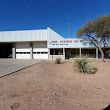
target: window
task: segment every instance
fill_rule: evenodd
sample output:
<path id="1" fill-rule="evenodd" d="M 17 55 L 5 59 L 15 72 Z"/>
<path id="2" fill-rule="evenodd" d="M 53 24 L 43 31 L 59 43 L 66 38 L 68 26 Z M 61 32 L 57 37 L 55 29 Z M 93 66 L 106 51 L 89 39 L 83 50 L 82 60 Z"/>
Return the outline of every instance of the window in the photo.
<path id="1" fill-rule="evenodd" d="M 50 55 L 54 55 L 54 49 L 50 49 Z"/>
<path id="2" fill-rule="evenodd" d="M 36 52 L 33 52 L 33 54 L 36 54 Z"/>
<path id="3" fill-rule="evenodd" d="M 95 49 L 89 49 L 89 54 L 95 54 Z"/>
<path id="4" fill-rule="evenodd" d="M 72 49 L 71 51 L 71 55 L 76 54 L 76 49 Z"/>
<path id="5" fill-rule="evenodd" d="M 63 55 L 63 49 L 50 49 L 50 55 Z"/>
<path id="6" fill-rule="evenodd" d="M 45 54 L 48 54 L 48 52 L 45 52 Z"/>
<path id="7" fill-rule="evenodd" d="M 16 52 L 16 54 L 19 54 L 19 52 Z"/>
<path id="8" fill-rule="evenodd" d="M 44 52 L 41 52 L 41 54 L 44 54 Z"/>
<path id="9" fill-rule="evenodd" d="M 49 52 L 33 52 L 33 54 L 47 54 Z"/>
<path id="10" fill-rule="evenodd" d="M 37 52 L 37 54 L 40 54 L 40 52 Z"/>
<path id="11" fill-rule="evenodd" d="M 30 52 L 16 52 L 16 54 L 30 54 Z"/>
<path id="12" fill-rule="evenodd" d="M 24 54 L 26 54 L 26 52 L 21 52 Z"/>
<path id="13" fill-rule="evenodd" d="M 79 55 L 79 49 L 72 49 L 71 51 L 71 55 Z"/>
<path id="14" fill-rule="evenodd" d="M 30 52 L 27 52 L 27 54 L 30 54 Z"/>

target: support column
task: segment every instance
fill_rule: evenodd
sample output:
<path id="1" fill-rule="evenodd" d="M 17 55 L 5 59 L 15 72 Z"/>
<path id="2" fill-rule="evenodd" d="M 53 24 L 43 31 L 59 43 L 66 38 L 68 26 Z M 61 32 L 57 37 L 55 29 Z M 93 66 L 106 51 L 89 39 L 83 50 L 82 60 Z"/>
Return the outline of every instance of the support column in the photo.
<path id="1" fill-rule="evenodd" d="M 50 48 L 48 48 L 48 58 L 50 61 Z M 51 58 L 51 60 L 52 60 L 52 59 Z"/>
<path id="2" fill-rule="evenodd" d="M 98 48 L 96 48 L 96 60 L 98 60 Z"/>
<path id="3" fill-rule="evenodd" d="M 65 61 L 65 48 L 63 48 L 63 53 L 64 59 Z"/>
<path id="4" fill-rule="evenodd" d="M 33 59 L 33 43 L 30 43 L 30 59 Z"/>
<path id="5" fill-rule="evenodd" d="M 82 52 L 81 51 L 81 47 L 79 50 L 80 56 L 81 59 Z"/>
<path id="6" fill-rule="evenodd" d="M 16 44 L 14 42 L 12 45 L 12 53 L 13 59 L 16 59 Z"/>

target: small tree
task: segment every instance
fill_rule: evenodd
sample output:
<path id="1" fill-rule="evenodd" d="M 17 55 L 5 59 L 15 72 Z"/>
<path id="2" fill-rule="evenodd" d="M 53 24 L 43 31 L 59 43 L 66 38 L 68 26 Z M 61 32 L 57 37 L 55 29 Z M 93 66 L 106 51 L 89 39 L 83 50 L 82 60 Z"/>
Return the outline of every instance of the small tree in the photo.
<path id="1" fill-rule="evenodd" d="M 88 22 L 81 28 L 77 31 L 77 36 L 79 37 L 83 36 L 87 36 L 87 37 L 91 43 L 93 43 L 99 50 L 101 54 L 102 61 L 105 61 L 104 57 L 104 53 L 102 49 L 103 48 L 101 47 L 105 47 L 108 40 L 109 41 L 110 39 L 110 15 L 105 15 L 107 16 L 100 17 L 94 20 Z M 102 45 L 103 43 L 103 46 Z"/>

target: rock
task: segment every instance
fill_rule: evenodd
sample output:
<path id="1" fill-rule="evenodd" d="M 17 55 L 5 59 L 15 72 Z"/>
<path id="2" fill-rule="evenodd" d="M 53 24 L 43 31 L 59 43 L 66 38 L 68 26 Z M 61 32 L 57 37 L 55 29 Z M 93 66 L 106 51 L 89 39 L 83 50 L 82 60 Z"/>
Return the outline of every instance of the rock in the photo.
<path id="1" fill-rule="evenodd" d="M 11 108 L 13 110 L 17 110 L 20 106 L 19 102 L 15 103 L 11 106 Z"/>

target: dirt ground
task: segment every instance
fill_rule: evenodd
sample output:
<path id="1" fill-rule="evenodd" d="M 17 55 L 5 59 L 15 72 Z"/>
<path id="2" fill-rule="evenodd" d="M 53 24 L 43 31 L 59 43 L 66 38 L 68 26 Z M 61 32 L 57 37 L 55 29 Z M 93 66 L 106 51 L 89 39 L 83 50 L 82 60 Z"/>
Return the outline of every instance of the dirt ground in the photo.
<path id="1" fill-rule="evenodd" d="M 108 106 L 110 103 L 110 61 L 104 62 L 98 61 L 94 61 L 94 64 L 98 69 L 97 73 L 92 75 L 85 75 L 74 71 L 71 61 L 67 61 L 62 64 L 57 65 L 52 62 L 46 61 L 40 63 L 26 69 L 20 71 L 8 76 L 4 77 L 0 79 L 0 110 L 101 110 Z"/>

